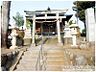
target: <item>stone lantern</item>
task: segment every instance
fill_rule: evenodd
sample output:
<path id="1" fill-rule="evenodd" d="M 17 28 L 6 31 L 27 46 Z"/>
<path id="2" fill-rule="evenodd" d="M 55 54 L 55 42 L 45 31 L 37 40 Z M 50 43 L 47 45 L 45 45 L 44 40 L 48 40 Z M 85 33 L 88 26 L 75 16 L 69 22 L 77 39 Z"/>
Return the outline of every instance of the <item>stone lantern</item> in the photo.
<path id="1" fill-rule="evenodd" d="M 12 42 L 11 40 L 12 46 L 11 45 L 10 49 L 14 49 L 17 48 L 16 43 L 16 36 L 18 35 L 16 31 L 16 27 L 14 25 L 12 28 L 11 26 L 12 32 L 11 34 L 12 38 Z"/>
<path id="2" fill-rule="evenodd" d="M 65 44 L 69 44 L 71 40 L 70 40 L 72 37 L 69 25 L 67 22 L 68 21 L 65 21 L 65 25 L 64 32 L 64 40 Z"/>
<path id="3" fill-rule="evenodd" d="M 76 41 L 76 37 L 78 33 L 78 30 L 79 26 L 75 23 L 74 23 L 69 26 L 71 31 L 72 39 L 72 44 L 73 42 L 72 46 L 77 46 Z"/>

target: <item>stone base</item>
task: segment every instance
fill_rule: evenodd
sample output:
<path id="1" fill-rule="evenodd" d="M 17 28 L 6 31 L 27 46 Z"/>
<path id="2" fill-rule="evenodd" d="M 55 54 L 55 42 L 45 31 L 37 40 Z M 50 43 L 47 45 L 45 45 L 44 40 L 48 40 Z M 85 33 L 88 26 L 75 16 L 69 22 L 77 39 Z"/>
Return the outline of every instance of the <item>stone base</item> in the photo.
<path id="1" fill-rule="evenodd" d="M 78 48 L 78 45 L 71 45 L 72 48 Z"/>
<path id="2" fill-rule="evenodd" d="M 64 37 L 64 44 L 72 44 L 72 38 L 70 37 L 71 38 L 66 37 L 65 39 Z"/>
<path id="3" fill-rule="evenodd" d="M 58 46 L 63 46 L 63 43 L 57 43 Z"/>
<path id="4" fill-rule="evenodd" d="M 22 39 L 24 40 L 24 45 L 31 45 L 32 41 L 32 38 L 26 38 Z"/>
<path id="5" fill-rule="evenodd" d="M 37 45 L 34 43 L 30 45 L 33 47 Z"/>
<path id="6" fill-rule="evenodd" d="M 16 46 L 11 46 L 10 49 L 16 49 L 18 47 Z"/>

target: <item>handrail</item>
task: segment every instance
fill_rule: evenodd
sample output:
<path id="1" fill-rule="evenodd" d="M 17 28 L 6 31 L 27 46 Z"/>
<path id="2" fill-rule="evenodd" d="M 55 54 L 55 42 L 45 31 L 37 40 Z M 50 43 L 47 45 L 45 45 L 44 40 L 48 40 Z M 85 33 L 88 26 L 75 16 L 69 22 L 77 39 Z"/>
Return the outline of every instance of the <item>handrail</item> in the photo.
<path id="1" fill-rule="evenodd" d="M 41 66 L 40 62 L 42 55 L 42 43 L 41 45 L 38 56 L 36 63 L 36 70 L 41 70 Z M 39 66 L 39 67 L 38 68 L 38 66 Z"/>
<path id="2" fill-rule="evenodd" d="M 44 59 L 45 55 L 44 57 L 44 52 L 42 48 L 44 43 L 46 42 L 47 38 L 43 41 L 43 39 L 41 45 L 38 56 L 36 63 L 36 67 L 35 65 L 36 70 L 43 70 L 44 63 Z M 46 69 L 44 66 L 44 71 Z"/>

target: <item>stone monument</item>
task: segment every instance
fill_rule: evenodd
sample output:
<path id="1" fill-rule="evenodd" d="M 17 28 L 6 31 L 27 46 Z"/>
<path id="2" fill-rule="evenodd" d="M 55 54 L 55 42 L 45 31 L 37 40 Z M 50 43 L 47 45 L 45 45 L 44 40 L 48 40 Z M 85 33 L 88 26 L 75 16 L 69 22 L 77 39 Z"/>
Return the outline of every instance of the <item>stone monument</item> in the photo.
<path id="1" fill-rule="evenodd" d="M 94 9 L 92 8 L 88 8 L 85 12 L 85 17 L 86 15 L 85 19 L 86 17 L 86 37 L 87 41 L 91 42 L 89 41 L 95 41 L 95 23 L 96 25 L 95 20 L 95 16 Z"/>

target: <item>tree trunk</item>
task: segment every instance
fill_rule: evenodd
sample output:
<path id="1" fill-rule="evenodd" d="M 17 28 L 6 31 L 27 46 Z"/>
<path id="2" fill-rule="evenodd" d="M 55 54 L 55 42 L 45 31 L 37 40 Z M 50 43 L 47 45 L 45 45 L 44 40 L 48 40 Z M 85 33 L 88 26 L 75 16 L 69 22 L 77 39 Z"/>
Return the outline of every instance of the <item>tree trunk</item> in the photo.
<path id="1" fill-rule="evenodd" d="M 10 17 L 9 19 L 10 13 L 10 9 L 11 1 L 3 1 L 2 3 L 1 16 L 1 47 L 6 47 L 6 45 L 7 33 L 9 21 Z"/>

